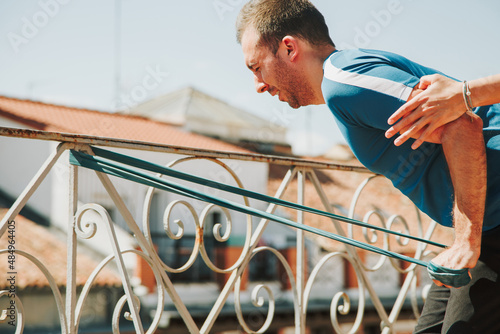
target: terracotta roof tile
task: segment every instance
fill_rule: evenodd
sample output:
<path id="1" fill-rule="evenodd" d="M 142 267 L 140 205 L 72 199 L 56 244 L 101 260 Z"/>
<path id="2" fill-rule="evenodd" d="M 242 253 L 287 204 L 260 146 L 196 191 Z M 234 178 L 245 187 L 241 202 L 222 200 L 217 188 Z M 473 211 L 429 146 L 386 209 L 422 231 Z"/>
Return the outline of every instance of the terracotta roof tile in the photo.
<path id="1" fill-rule="evenodd" d="M 14 244 L 16 250 L 21 250 L 37 258 L 50 272 L 58 286 L 66 286 L 66 243 L 57 237 L 47 228 L 39 225 L 21 216 L 15 217 Z M 48 281 L 40 270 L 30 261 L 21 255 L 17 255 L 14 263 L 16 275 L 16 288 L 21 289 L 28 287 L 33 287 L 40 288 L 48 286 Z M 92 272 L 98 264 L 83 253 L 78 253 L 77 258 L 77 275 L 76 280 L 77 286 L 83 286 Z M 110 286 L 121 285 L 121 281 L 118 275 L 105 267 L 97 277 L 94 284 L 98 286 Z M 8 265 L 8 253 L 0 255 L 0 272 L 5 273 L 10 272 Z M 8 233 L 5 233 L 0 239 L 0 249 L 7 249 L 8 245 Z M 7 284 L 6 280 L 0 280 L 0 289 L 4 288 Z M 7 210 L 2 208 L 0 211 L 0 217 L 4 216 Z"/>
<path id="2" fill-rule="evenodd" d="M 21 123 L 38 130 L 72 133 L 114 138 L 144 141 L 163 144 L 196 148 L 246 153 L 251 152 L 236 146 L 212 138 L 183 131 L 169 124 L 151 120 L 143 117 L 137 116 L 109 113 L 91 110 L 67 107 L 0 96 L 0 117 L 4 117 Z"/>

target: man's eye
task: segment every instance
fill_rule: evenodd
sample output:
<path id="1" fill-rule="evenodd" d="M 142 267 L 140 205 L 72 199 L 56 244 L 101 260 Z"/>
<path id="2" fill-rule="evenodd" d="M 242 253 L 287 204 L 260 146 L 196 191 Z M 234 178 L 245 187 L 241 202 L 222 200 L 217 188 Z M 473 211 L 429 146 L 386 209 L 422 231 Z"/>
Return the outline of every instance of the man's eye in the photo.
<path id="1" fill-rule="evenodd" d="M 259 72 L 260 71 L 260 67 L 256 67 L 258 68 L 255 68 L 255 72 Z"/>

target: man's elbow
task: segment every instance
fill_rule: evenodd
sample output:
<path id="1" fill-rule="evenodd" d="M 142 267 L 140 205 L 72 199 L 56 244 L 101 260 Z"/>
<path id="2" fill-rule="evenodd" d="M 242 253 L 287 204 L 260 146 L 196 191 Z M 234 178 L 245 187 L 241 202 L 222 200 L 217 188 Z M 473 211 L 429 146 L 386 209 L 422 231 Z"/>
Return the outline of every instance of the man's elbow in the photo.
<path id="1" fill-rule="evenodd" d="M 442 127 L 441 136 L 441 142 L 443 145 L 448 144 L 453 144 L 454 141 L 461 140 L 468 140 L 469 136 L 482 136 L 483 122 L 481 118 L 477 115 L 471 112 L 467 112 L 459 118 L 454 121 L 447 124 Z"/>

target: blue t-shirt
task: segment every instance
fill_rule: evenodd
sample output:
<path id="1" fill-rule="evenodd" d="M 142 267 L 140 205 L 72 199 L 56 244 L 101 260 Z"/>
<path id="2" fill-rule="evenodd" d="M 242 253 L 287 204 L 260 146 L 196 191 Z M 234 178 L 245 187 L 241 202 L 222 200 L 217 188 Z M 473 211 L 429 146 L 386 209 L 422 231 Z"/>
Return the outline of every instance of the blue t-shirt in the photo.
<path id="1" fill-rule="evenodd" d="M 393 140 L 385 138 L 385 131 L 390 127 L 386 121 L 397 109 L 407 101 L 412 90 L 422 76 L 439 72 L 430 68 L 422 66 L 396 54 L 382 51 L 356 49 L 336 51 L 325 61 L 322 89 L 326 103 L 332 112 L 341 131 L 356 157 L 371 171 L 382 174 L 391 180 L 395 187 L 407 196 L 424 212 L 437 222 L 445 226 L 452 226 L 453 194 L 453 187 L 445 157 L 440 144 L 425 143 L 417 150 L 410 149 L 413 139 L 398 147 L 394 145 Z M 483 132 L 486 144 L 488 171 L 488 187 L 483 232 L 500 225 L 500 104 L 484 107 L 476 108 L 475 112 L 483 119 Z"/>

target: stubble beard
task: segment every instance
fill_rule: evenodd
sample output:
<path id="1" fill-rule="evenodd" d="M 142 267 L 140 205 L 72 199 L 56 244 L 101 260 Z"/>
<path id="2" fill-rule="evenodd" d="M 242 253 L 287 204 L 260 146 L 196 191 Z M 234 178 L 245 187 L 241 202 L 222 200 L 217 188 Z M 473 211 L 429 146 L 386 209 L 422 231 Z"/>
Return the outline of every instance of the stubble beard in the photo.
<path id="1" fill-rule="evenodd" d="M 277 57 L 278 59 L 275 68 L 278 86 L 280 93 L 285 93 L 286 101 L 292 108 L 296 109 L 300 107 L 312 104 L 314 96 L 313 89 L 300 73 L 298 73 L 287 68 L 286 63 L 281 58 Z"/>

